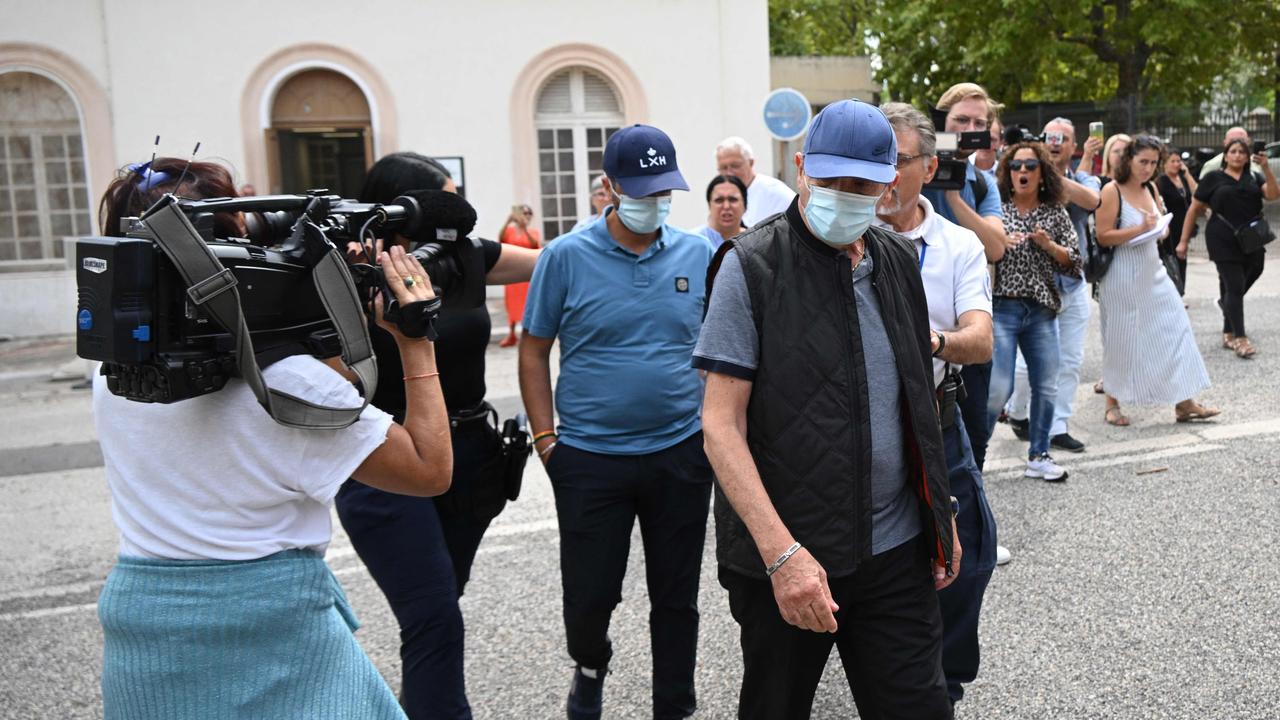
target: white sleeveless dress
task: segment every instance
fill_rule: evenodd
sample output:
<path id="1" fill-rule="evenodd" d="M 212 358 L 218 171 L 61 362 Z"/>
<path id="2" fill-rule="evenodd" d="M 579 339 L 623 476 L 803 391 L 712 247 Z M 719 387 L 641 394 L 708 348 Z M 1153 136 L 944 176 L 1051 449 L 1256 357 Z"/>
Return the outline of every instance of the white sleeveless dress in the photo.
<path id="1" fill-rule="evenodd" d="M 1100 282 L 1099 299 L 1103 346 L 1103 383 L 1107 393 L 1124 405 L 1154 406 L 1171 405 L 1196 396 L 1211 385 L 1207 370 L 1197 347 L 1187 312 L 1159 257 L 1158 242 L 1117 246 L 1109 269 Z M 1121 208 L 1121 228 L 1139 226 L 1144 220 L 1142 211 L 1125 202 Z"/>

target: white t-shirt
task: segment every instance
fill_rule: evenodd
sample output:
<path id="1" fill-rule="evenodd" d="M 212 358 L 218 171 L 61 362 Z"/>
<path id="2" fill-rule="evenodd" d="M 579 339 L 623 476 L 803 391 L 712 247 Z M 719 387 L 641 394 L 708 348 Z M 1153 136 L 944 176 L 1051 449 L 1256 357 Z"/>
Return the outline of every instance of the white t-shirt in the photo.
<path id="1" fill-rule="evenodd" d="M 757 173 L 748 187 L 747 209 L 744 213 L 743 222 L 749 228 L 772 215 L 783 212 L 788 208 L 796 194 L 792 189 L 783 182 L 771 176 Z"/>
<path id="2" fill-rule="evenodd" d="M 257 401 L 247 384 L 234 378 L 220 391 L 170 404 L 139 403 L 111 394 L 103 377 L 95 375 L 93 393 L 94 418 L 112 497 L 112 514 L 121 535 L 121 555 L 174 559 L 251 560 L 289 549 L 314 549 L 323 553 L 331 537 L 330 505 L 340 486 L 369 455 L 385 441 L 393 417 L 370 405 L 353 425 L 340 430 L 302 430 L 277 424 Z M 263 371 L 268 386 L 312 402 L 337 407 L 356 407 L 361 402 L 353 384 L 312 356 L 298 355 L 279 360 Z"/>
<path id="3" fill-rule="evenodd" d="M 914 229 L 899 234 L 914 240 L 921 263 L 921 276 L 927 299 L 931 330 L 944 332 L 957 329 L 960 315 L 971 310 L 979 310 L 992 315 L 992 294 L 984 248 L 975 233 L 951 222 L 934 211 L 929 201 L 921 196 L 918 201 L 925 214 L 923 222 Z M 943 380 L 946 361 L 933 358 L 935 387 Z M 894 229 L 878 217 L 875 222 L 880 228 Z"/>

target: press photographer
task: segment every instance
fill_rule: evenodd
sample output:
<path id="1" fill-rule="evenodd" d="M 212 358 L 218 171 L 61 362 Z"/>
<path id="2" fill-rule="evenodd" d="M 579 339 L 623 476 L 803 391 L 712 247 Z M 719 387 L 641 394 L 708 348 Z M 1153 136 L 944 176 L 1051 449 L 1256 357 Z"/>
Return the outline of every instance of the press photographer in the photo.
<path id="1" fill-rule="evenodd" d="M 412 498 L 385 492 L 354 480 L 345 484 L 337 496 L 338 515 L 355 548 L 388 599 L 401 629 L 402 701 L 409 718 L 471 718 L 463 672 L 464 629 L 458 599 L 466 585 L 477 549 L 490 522 L 516 492 L 528 453 L 524 431 L 514 432 L 514 423 L 509 419 L 501 436 L 496 426 L 497 413 L 485 400 L 485 354 L 491 332 L 491 319 L 484 301 L 484 286 L 529 281 L 540 251 L 492 241 L 466 238 L 475 222 L 475 214 L 442 223 L 458 229 L 458 240 L 449 248 L 460 273 L 444 291 L 444 306 L 436 325 L 439 335 L 436 348 L 445 403 L 448 409 L 455 464 L 451 491 L 438 498 Z M 401 152 L 382 158 L 371 168 L 359 200 L 376 203 L 390 202 L 404 193 L 426 189 L 454 192 L 453 181 L 441 164 L 415 153 Z M 370 331 L 382 378 L 402 375 L 397 353 L 391 351 L 394 337 L 371 324 Z M 372 404 L 399 417 L 406 409 L 404 387 L 388 383 L 380 386 Z M 416 240 L 392 233 L 380 240 L 390 246 L 417 246 Z"/>
<path id="2" fill-rule="evenodd" d="M 405 379 L 385 378 L 385 385 L 400 384 L 406 401 L 402 422 L 361 400 L 351 383 L 305 351 L 270 360 L 250 357 L 254 376 L 269 389 L 276 409 L 264 413 L 258 390 L 243 372 L 217 389 L 174 402 L 136 402 L 109 391 L 105 375 L 94 378 L 94 415 L 121 540 L 119 561 L 108 578 L 97 606 L 105 640 L 102 685 L 106 718 L 181 717 L 197 708 L 207 716 L 231 716 L 291 717 L 302 711 L 313 717 L 404 718 L 396 699 L 351 634 L 357 624 L 341 588 L 322 558 L 331 534 L 329 505 L 347 477 L 389 493 L 430 496 L 447 490 L 453 468 L 445 404 L 431 340 L 408 337 L 382 316 L 386 302 L 380 293 L 373 304 L 380 328 L 394 340 Z M 123 170 L 101 199 L 100 218 L 104 234 L 122 237 L 121 218 L 142 217 L 131 229 L 160 238 L 165 249 L 214 258 L 201 244 L 201 233 L 168 194 L 184 198 L 235 197 L 230 175 L 222 166 L 162 158 Z M 398 247 L 380 256 L 389 293 L 401 307 L 434 299 L 432 284 L 421 264 Z M 305 429 L 285 396 L 325 418 L 324 409 L 352 408 L 359 413 L 344 427 Z M 247 235 L 242 213 L 213 213 L 209 235 L 227 239 Z M 82 262 L 91 274 L 144 275 L 143 266 L 116 266 L 87 254 Z M 223 324 L 239 348 L 248 346 L 249 334 Z M 241 300 L 236 284 L 224 281 L 219 297 Z M 150 344 L 150 326 L 132 337 L 140 346 Z M 95 319 L 81 313 L 81 332 L 92 333 Z M 344 340 L 344 358 L 361 338 Z M 120 303 L 111 307 L 116 314 L 134 311 Z M 81 284 L 82 309 L 90 303 Z M 165 261 L 155 249 L 156 269 Z"/>

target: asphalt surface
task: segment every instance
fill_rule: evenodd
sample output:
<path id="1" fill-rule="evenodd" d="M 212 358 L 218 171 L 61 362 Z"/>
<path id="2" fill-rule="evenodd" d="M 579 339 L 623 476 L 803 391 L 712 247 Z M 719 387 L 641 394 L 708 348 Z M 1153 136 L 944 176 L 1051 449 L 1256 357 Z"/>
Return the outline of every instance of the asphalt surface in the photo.
<path id="1" fill-rule="evenodd" d="M 1004 426 L 996 428 L 987 475 L 987 490 L 1014 562 L 996 570 L 982 613 L 983 667 L 957 711 L 961 718 L 1280 718 L 1280 562 L 1275 554 L 1280 534 L 1280 272 L 1271 268 L 1247 299 L 1247 318 L 1260 354 L 1248 363 L 1219 348 L 1216 277 L 1206 260 L 1192 258 L 1189 310 L 1214 386 L 1199 399 L 1225 410 L 1218 423 L 1175 425 L 1172 408 L 1127 409 L 1135 425 L 1119 429 L 1102 423 L 1102 399 L 1090 390 L 1102 367 L 1097 318 L 1093 316 L 1072 432 L 1089 445 L 1086 453 L 1057 457 L 1071 471 L 1070 481 L 1057 486 L 1021 478 L 1023 447 Z M 0 540 L 0 718 L 100 718 L 101 639 L 93 603 L 115 556 L 116 538 L 86 392 L 47 378 L 74 356 L 69 339 L 0 343 Z M 555 512 L 543 470 L 531 462 L 523 496 L 497 519 L 482 545 L 463 604 L 467 627 L 467 676 L 476 718 L 560 718 L 572 667 L 563 646 Z M 649 653 L 642 553 L 637 533 L 623 597 L 612 626 L 616 656 L 605 689 L 606 717 L 642 718 L 650 715 Z M 700 602 L 702 613 L 697 680 L 701 718 L 733 718 L 741 669 L 736 629 L 715 576 L 710 523 Z M 393 617 L 335 520 L 335 539 L 327 556 L 364 624 L 357 636 L 393 688 L 399 685 L 398 636 Z M 493 345 L 488 358 L 490 396 L 505 414 L 519 406 L 514 351 Z M 814 718 L 856 717 L 852 699 L 834 653 L 814 706 Z"/>

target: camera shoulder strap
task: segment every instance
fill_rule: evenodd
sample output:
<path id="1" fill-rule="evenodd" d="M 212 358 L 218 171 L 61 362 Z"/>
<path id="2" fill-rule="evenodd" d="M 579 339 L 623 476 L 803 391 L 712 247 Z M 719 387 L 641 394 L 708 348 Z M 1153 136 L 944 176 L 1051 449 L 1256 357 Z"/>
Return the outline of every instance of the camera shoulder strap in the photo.
<path id="1" fill-rule="evenodd" d="M 327 407 L 268 387 L 257 364 L 251 336 L 241 308 L 235 277 L 216 257 L 170 195 L 146 213 L 142 221 L 149 227 L 161 249 L 173 263 L 188 286 L 187 297 L 230 332 L 234 341 L 236 366 L 240 377 L 249 385 L 258 401 L 279 424 L 304 429 L 337 429 L 347 427 L 356 421 L 376 389 L 377 367 L 357 293 L 343 260 L 332 247 L 312 269 L 317 291 L 341 341 L 343 363 L 361 380 L 362 405 L 355 408 Z"/>

